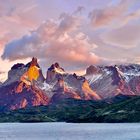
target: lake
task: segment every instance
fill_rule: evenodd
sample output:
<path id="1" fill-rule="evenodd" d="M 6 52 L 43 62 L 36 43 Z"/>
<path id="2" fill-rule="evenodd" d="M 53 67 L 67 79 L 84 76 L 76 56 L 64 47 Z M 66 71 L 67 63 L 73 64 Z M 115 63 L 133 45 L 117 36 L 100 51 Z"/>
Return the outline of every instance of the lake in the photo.
<path id="1" fill-rule="evenodd" d="M 111 124 L 107 124 L 101 123 L 103 124 L 93 123 L 78 124 L 70 123 L 1 123 L 0 126 L 0 140 L 140 140 L 140 124 L 138 123 L 125 123 L 115 124 L 117 123 Z"/>

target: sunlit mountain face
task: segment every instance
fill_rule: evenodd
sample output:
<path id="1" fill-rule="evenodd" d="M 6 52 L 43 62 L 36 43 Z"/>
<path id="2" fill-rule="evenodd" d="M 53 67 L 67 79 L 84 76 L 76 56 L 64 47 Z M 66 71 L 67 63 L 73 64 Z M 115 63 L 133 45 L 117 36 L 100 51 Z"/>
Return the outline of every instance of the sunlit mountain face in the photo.
<path id="1" fill-rule="evenodd" d="M 62 68 L 58 62 L 53 63 L 50 67 L 46 69 L 46 75 L 44 76 L 42 71 L 43 71 L 42 67 L 39 64 L 37 58 L 33 57 L 29 62 L 25 64 L 21 63 L 14 64 L 8 72 L 8 78 L 4 82 L 0 84 L 0 110 L 15 110 L 25 108 L 40 106 L 50 106 L 50 105 L 69 100 L 74 100 L 73 103 L 76 101 L 87 101 L 91 101 L 99 103 L 103 102 L 104 103 L 112 103 L 116 102 L 115 100 L 119 97 L 117 100 L 127 99 L 131 97 L 135 97 L 140 96 L 140 65 L 136 64 L 120 65 L 102 66 L 98 66 L 92 65 L 87 68 L 84 75 L 80 76 L 75 73 L 72 74 L 68 72 L 63 68 Z"/>
<path id="2" fill-rule="evenodd" d="M 99 66 L 97 65 L 103 66 L 131 64 L 139 64 L 140 62 L 139 52 L 140 38 L 140 1 L 136 0 L 106 0 L 102 1 L 96 0 L 72 0 L 68 1 L 62 0 L 52 0 L 51 2 L 47 0 L 26 0 L 22 1 L 14 0 L 7 0 L 3 1 L 1 0 L 0 5 L 0 33 L 0 81 L 4 82 L 7 78 L 9 69 L 15 64 L 19 62 L 24 63 L 28 63 L 32 57 L 37 57 L 43 74 L 46 75 L 46 68 L 50 67 L 51 64 L 58 62 L 64 67 L 66 72 L 71 73 L 75 73 L 79 75 L 83 75 L 86 68 L 92 65 Z M 54 70 L 62 73 L 64 72 L 57 68 Z M 31 71 L 36 69 L 34 66 L 29 73 L 32 77 Z"/>

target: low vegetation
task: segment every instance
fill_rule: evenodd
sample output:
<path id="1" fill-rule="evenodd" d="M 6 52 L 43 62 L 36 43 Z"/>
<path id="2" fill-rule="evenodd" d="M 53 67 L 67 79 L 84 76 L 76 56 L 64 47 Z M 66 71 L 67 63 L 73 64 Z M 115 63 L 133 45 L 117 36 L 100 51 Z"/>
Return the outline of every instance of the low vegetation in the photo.
<path id="1" fill-rule="evenodd" d="M 48 106 L 44 106 L 34 107 L 23 109 L 12 111 L 4 112 L 0 114 L 0 122 L 73 122 L 77 123 L 98 122 L 110 122 L 108 123 L 117 122 L 140 122 L 140 97 L 133 97 L 133 98 L 118 102 L 119 103 L 109 104 L 105 102 L 86 101 L 70 99 L 60 101 L 55 104 L 52 104 Z"/>

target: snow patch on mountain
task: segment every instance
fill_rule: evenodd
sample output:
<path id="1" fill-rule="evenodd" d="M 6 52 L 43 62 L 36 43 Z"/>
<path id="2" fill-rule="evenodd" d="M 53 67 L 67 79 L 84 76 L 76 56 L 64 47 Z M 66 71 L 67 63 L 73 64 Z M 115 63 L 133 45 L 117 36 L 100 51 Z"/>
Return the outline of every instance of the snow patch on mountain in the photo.
<path id="1" fill-rule="evenodd" d="M 60 68 L 56 68 L 55 66 L 54 70 L 55 72 L 61 74 L 61 75 L 65 74 L 65 71 Z"/>
<path id="2" fill-rule="evenodd" d="M 91 75 L 85 76 L 88 81 L 89 81 L 89 85 L 99 79 L 102 78 L 102 74 L 94 74 L 96 75 Z"/>

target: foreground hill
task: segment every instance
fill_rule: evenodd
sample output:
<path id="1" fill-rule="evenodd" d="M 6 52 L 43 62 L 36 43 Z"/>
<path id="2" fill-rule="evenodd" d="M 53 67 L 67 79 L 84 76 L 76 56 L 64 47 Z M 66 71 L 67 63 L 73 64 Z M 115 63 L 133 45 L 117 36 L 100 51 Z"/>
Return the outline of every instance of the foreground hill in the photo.
<path id="1" fill-rule="evenodd" d="M 64 99 L 66 100 L 61 100 L 61 102 L 58 102 L 54 104 L 51 104 L 48 106 L 28 107 L 30 108 L 16 110 L 14 111 L 4 112 L 0 114 L 0 122 L 42 122 L 55 121 L 59 121 L 66 122 L 74 120 L 76 121 L 79 117 L 93 110 L 93 108 L 100 108 L 107 105 L 105 102 L 88 101 L 71 99 Z"/>
<path id="2" fill-rule="evenodd" d="M 140 107 L 139 109 L 140 103 L 140 97 L 134 97 L 134 98 L 124 101 L 120 103 L 111 105 L 106 107 L 107 108 L 97 110 L 96 118 L 98 118 L 97 120 L 100 122 L 140 122 Z"/>
<path id="3" fill-rule="evenodd" d="M 139 110 L 140 102 L 140 97 L 130 97 L 126 100 L 122 100 L 119 102 L 111 104 L 108 104 L 105 102 L 86 101 L 69 99 L 61 101 L 62 102 L 57 102 L 57 104 L 53 104 L 48 106 L 44 106 L 34 107 L 13 111 L 2 113 L 0 115 L 0 122 L 73 122 L 77 123 L 82 122 L 80 123 L 95 122 L 101 122 L 99 123 L 106 122 L 140 122 L 140 108 Z"/>

